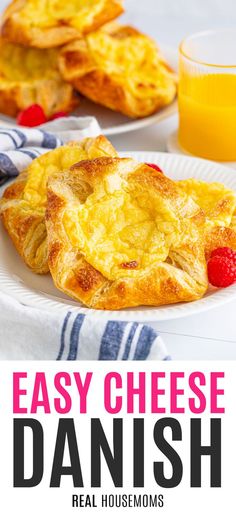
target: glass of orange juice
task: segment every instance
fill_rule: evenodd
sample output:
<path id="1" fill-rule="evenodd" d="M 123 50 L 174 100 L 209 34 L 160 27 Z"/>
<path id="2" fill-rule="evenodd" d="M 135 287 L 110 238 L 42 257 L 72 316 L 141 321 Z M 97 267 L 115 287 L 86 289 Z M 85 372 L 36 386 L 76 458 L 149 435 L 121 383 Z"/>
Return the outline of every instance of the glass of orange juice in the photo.
<path id="1" fill-rule="evenodd" d="M 179 131 L 178 135 L 180 146 L 192 154 L 201 157 L 217 161 L 236 161 L 236 29 L 222 29 L 218 30 L 207 31 L 190 36 L 181 43 L 179 51 Z"/>

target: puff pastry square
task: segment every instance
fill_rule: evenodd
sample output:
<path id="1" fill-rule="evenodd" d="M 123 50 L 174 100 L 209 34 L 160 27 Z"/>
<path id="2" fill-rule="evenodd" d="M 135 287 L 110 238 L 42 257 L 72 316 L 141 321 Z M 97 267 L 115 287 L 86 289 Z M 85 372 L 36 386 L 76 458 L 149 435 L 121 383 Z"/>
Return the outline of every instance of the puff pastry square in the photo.
<path id="1" fill-rule="evenodd" d="M 204 234 L 206 258 L 208 259 L 212 251 L 218 247 L 229 247 L 236 250 L 236 193 L 220 183 L 207 183 L 193 179 L 179 181 L 178 184 L 182 190 L 192 197 L 197 204 L 203 209 L 206 218 Z"/>
<path id="2" fill-rule="evenodd" d="M 69 144 L 52 151 L 41 156 L 32 162 L 28 169 L 24 172 L 6 189 L 0 202 L 0 212 L 4 225 L 20 255 L 33 272 L 41 274 L 48 272 L 48 256 L 47 235 L 45 223 L 45 214 L 47 198 L 47 185 L 48 177 L 53 174 L 58 172 L 69 171 L 71 166 L 80 160 L 91 159 L 101 156 L 116 156 L 117 154 L 115 150 L 105 137 L 100 136 L 96 138 L 87 138 L 81 142 Z"/>
<path id="3" fill-rule="evenodd" d="M 164 60 L 154 42 L 147 36 L 128 26 L 123 26 L 113 23 L 96 32 L 90 34 L 82 40 L 74 41 L 62 49 L 59 60 L 61 73 L 66 80 L 72 83 L 78 91 L 93 101 L 114 110 L 135 118 L 148 116 L 172 102 L 176 94 L 176 76 Z"/>
<path id="4" fill-rule="evenodd" d="M 65 293 L 92 308 L 114 310 L 142 305 L 160 305 L 198 299 L 206 292 L 208 285 L 203 239 L 204 215 L 199 206 L 172 181 L 160 173 L 131 159 L 111 158 L 108 157 L 82 161 L 63 173 L 53 174 L 48 180 L 48 201 L 46 215 L 49 255 L 49 267 L 56 286 Z"/>
<path id="5" fill-rule="evenodd" d="M 61 111 L 70 112 L 78 103 L 78 99 L 74 94 L 72 86 L 65 82 L 62 78 L 58 69 L 58 57 L 57 50 L 53 49 L 47 50 L 32 49 L 9 43 L 0 37 L 0 112 L 4 113 L 10 116 L 16 116 L 19 110 L 23 110 L 31 105 L 36 103 L 42 106 L 47 116 L 50 116 L 57 112 Z"/>
<path id="6" fill-rule="evenodd" d="M 24 45 L 42 48 L 48 48 L 60 46 L 95 30 L 120 15 L 123 11 L 123 0 L 71 0 L 67 2 L 63 0 L 13 0 L 6 9 L 3 15 L 2 26 L 2 34 L 10 41 Z"/>

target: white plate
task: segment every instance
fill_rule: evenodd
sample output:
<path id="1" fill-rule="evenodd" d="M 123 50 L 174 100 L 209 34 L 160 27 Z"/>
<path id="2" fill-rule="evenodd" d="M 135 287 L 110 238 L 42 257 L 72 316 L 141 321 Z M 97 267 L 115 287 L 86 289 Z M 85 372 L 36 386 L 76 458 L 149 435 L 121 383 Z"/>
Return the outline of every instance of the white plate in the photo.
<path id="1" fill-rule="evenodd" d="M 74 114 L 81 116 L 92 116 L 96 117 L 102 129 L 103 134 L 107 136 L 115 135 L 140 129 L 160 122 L 177 112 L 177 100 L 173 101 L 170 105 L 164 108 L 157 113 L 148 117 L 141 119 L 133 120 L 123 115 L 106 108 L 98 105 L 82 97 L 81 103 L 78 109 Z M 173 69 L 177 70 L 177 53 L 175 49 L 163 46 L 161 49 L 163 55 Z M 0 114 L 1 121 L 8 125 L 15 124 L 15 119 Z"/>
<path id="2" fill-rule="evenodd" d="M 183 317 L 210 309 L 218 306 L 236 298 L 236 284 L 226 289 L 211 289 L 204 298 L 195 302 L 178 304 L 156 308 L 152 307 L 140 307 L 136 309 L 129 309 L 118 311 L 97 311 L 83 307 L 58 291 L 54 286 L 50 275 L 38 276 L 32 273 L 24 264 L 15 250 L 2 225 L 0 225 L 0 291 L 10 295 L 21 302 L 28 305 L 46 310 L 60 311 L 71 310 L 76 310 L 82 313 L 87 313 L 99 318 L 110 318 L 122 320 L 135 320 L 144 322 L 166 320 Z M 171 179 L 182 179 L 193 177 L 210 182 L 219 181 L 223 183 L 228 187 L 236 191 L 236 175 L 234 171 L 218 164 L 194 158 L 163 153 L 149 152 L 130 152 L 122 155 L 131 156 L 140 161 L 158 164 Z"/>

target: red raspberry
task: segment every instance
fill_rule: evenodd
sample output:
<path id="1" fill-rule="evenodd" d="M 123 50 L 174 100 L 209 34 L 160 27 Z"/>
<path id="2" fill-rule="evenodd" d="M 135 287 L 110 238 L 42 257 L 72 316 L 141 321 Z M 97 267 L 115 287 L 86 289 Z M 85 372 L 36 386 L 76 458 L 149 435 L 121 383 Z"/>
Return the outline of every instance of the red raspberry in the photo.
<path id="1" fill-rule="evenodd" d="M 17 123 L 22 126 L 31 127 L 35 127 L 42 124 L 47 122 L 47 118 L 42 107 L 38 104 L 34 104 L 19 113 L 17 119 Z"/>
<path id="2" fill-rule="evenodd" d="M 222 256 L 213 256 L 208 262 L 208 275 L 209 281 L 213 286 L 218 287 L 227 287 L 233 284 L 236 280 L 236 266 L 233 261 L 226 257 Z"/>
<path id="3" fill-rule="evenodd" d="M 145 164 L 157 171 L 163 173 L 163 171 L 155 164 L 151 163 L 147 163 Z"/>
<path id="4" fill-rule="evenodd" d="M 48 119 L 51 121 L 52 121 L 59 118 L 67 117 L 68 115 L 68 113 L 61 111 L 62 112 L 58 112 L 53 115 Z"/>
<path id="5" fill-rule="evenodd" d="M 236 252 L 232 249 L 228 247 L 221 247 L 212 251 L 211 256 L 211 258 L 215 256 L 219 256 L 228 258 L 230 260 L 236 265 Z"/>

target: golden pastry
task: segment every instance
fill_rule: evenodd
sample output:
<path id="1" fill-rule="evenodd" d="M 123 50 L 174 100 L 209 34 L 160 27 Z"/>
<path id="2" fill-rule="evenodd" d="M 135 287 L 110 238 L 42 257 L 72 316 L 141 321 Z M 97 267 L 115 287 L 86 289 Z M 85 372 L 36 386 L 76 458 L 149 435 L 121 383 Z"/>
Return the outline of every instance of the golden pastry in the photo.
<path id="1" fill-rule="evenodd" d="M 72 86 L 66 83 L 62 78 L 58 69 L 57 50 L 52 49 L 43 51 L 38 49 L 30 49 L 9 43 L 0 37 L 0 112 L 4 113 L 10 116 L 16 116 L 19 110 L 23 110 L 33 104 L 40 104 L 44 110 L 45 114 L 49 117 L 55 113 L 61 111 L 69 112 L 78 104 L 78 100 L 74 94 Z"/>
<path id="2" fill-rule="evenodd" d="M 131 159 L 109 158 L 99 158 L 90 161 L 86 160 L 74 165 L 63 173 L 54 174 L 49 178 L 46 220 L 49 254 L 49 266 L 55 285 L 65 293 L 92 308 L 113 310 L 140 305 L 158 305 L 195 300 L 203 296 L 207 289 L 208 284 L 202 232 L 205 220 L 202 211 L 192 199 L 179 189 L 175 182 L 147 166 Z"/>
<path id="3" fill-rule="evenodd" d="M 95 138 L 86 138 L 82 142 L 70 144 L 64 146 L 45 154 L 33 161 L 26 171 L 21 174 L 5 191 L 2 199 L 0 203 L 0 212 L 5 226 L 16 248 L 27 265 L 36 273 L 42 274 L 48 272 L 48 264 L 47 260 L 48 256 L 47 237 L 45 222 L 45 214 L 47 195 L 47 182 L 50 175 L 60 171 L 68 171 L 73 164 L 83 159 L 92 159 L 99 156 L 116 156 L 117 154 L 115 150 L 105 137 L 101 136 Z"/>
<path id="4" fill-rule="evenodd" d="M 182 190 L 192 197 L 195 202 L 203 209 L 206 217 L 205 230 L 205 235 L 206 257 L 208 258 L 213 250 L 218 247 L 230 247 L 236 251 L 236 193 L 220 183 L 207 183 L 193 179 L 188 179 L 177 182 Z"/>
<path id="5" fill-rule="evenodd" d="M 96 32 L 90 34 L 82 40 L 76 40 L 62 49 L 59 60 L 61 73 L 66 80 L 72 83 L 78 91 L 93 101 L 131 117 L 144 117 L 150 115 L 172 102 L 176 94 L 176 76 L 164 60 L 154 42 L 148 37 L 131 27 L 121 26 L 113 23 Z"/>
<path id="6" fill-rule="evenodd" d="M 95 30 L 104 24 L 114 19 L 123 12 L 123 0 L 71 0 L 67 1 L 61 0 L 13 0 L 4 12 L 2 22 L 2 34 L 10 41 L 24 45 L 42 48 L 47 48 L 60 46 L 74 39 L 79 38 L 88 33 Z"/>

